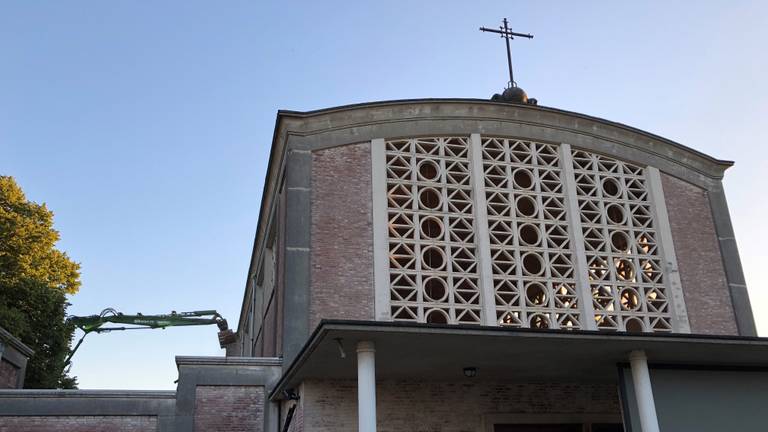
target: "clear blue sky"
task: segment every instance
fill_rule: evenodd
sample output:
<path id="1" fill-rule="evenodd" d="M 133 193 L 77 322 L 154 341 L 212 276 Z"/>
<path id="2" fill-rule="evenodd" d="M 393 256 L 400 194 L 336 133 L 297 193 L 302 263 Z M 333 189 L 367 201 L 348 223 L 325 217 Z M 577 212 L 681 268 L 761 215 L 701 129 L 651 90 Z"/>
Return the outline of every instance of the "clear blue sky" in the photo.
<path id="1" fill-rule="evenodd" d="M 50 1 L 0 1 L 0 173 L 16 177 L 30 199 L 50 205 L 63 240 L 58 245 L 82 264 L 82 290 L 72 298 L 71 314 L 93 314 L 106 307 L 149 313 L 215 308 L 236 324 L 241 302 L 275 116 L 277 109 L 307 110 L 374 100 L 432 97 L 487 97 L 501 89 L 507 78 L 502 40 L 476 30 L 480 26 L 496 26 L 505 15 L 517 31 L 535 33 L 535 40 L 515 40 L 513 48 L 517 82 L 544 105 L 590 114 L 648 130 L 717 157 L 736 161 L 725 182 L 760 334 L 768 336 L 768 292 L 764 289 L 768 234 L 765 228 L 768 148 L 768 56 L 768 1 L 707 2 L 433 1 L 370 2 Z M 219 355 L 214 326 L 90 336 L 76 356 L 74 370 L 83 388 L 174 389 L 174 355 Z"/>

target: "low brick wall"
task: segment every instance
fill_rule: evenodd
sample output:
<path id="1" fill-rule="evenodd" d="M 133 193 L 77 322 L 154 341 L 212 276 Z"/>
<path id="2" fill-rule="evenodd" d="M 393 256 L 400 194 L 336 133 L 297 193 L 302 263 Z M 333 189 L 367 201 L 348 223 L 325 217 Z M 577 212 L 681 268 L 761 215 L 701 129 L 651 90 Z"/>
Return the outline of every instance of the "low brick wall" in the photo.
<path id="1" fill-rule="evenodd" d="M 56 431 L 79 432 L 179 432 L 203 431 L 226 432 L 250 432 L 273 431 L 277 429 L 278 414 L 276 405 L 266 402 L 267 394 L 281 376 L 281 360 L 277 358 L 199 357 L 177 357 L 179 380 L 177 391 L 112 391 L 90 390 L 0 390 L 0 432 L 21 432 Z"/>
<path id="2" fill-rule="evenodd" d="M 263 428 L 265 393 L 263 386 L 216 386 L 206 385 L 196 387 L 194 426 L 194 431 L 262 432 Z"/>
<path id="3" fill-rule="evenodd" d="M 10 416 L 8 417 L 0 417 L 0 432 L 49 432 L 53 431 L 84 432 L 157 432 L 157 418 L 152 416 Z"/>
<path id="4" fill-rule="evenodd" d="M 0 432 L 36 432 L 41 431 L 94 432 L 154 432 L 172 430 L 175 412 L 175 392 L 72 390 L 0 390 Z"/>

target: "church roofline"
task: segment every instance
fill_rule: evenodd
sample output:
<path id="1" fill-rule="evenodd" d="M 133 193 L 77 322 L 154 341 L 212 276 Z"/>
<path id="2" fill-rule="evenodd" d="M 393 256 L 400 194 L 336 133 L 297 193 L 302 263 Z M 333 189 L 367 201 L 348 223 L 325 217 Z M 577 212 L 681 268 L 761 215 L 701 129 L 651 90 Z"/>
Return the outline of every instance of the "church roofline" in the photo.
<path id="1" fill-rule="evenodd" d="M 278 110 L 276 117 L 254 241 L 238 323 L 239 335 L 246 316 L 250 280 L 258 270 L 262 242 L 268 235 L 267 226 L 274 202 L 273 193 L 281 184 L 287 150 L 309 150 L 371 140 L 357 132 L 367 127 L 374 128 L 399 127 L 403 122 L 466 120 L 495 125 L 508 122 L 525 127 L 548 128 L 559 132 L 620 145 L 638 153 L 642 153 L 662 162 L 657 168 L 708 189 L 718 186 L 725 170 L 734 165 L 732 161 L 719 159 L 655 134 L 623 124 L 588 115 L 540 105 L 513 104 L 473 98 L 424 98 L 380 101 L 351 104 L 308 111 Z M 331 139 L 320 145 L 311 139 L 322 134 L 341 134 L 347 132 L 337 143 Z M 639 141 L 634 147 L 625 141 L 627 136 Z M 445 106 L 451 106 L 460 112 L 439 111 Z M 403 107 L 403 113 L 393 114 L 397 107 Z M 357 119 L 348 119 L 354 113 L 358 113 Z M 580 147 L 578 142 L 570 142 L 575 147 Z M 472 130 L 484 134 L 491 131 Z M 563 120 L 571 120 L 570 124 L 564 124 Z M 397 135 L 380 135 L 384 138 Z M 383 112 L 389 109 L 394 112 Z"/>
<path id="2" fill-rule="evenodd" d="M 349 104 L 306 111 L 301 111 L 281 109 L 277 111 L 277 117 L 275 127 L 276 134 L 283 118 L 307 118 L 321 115 L 372 107 L 391 106 L 409 104 L 444 103 L 465 103 L 495 105 L 544 111 L 567 115 L 601 123 L 643 135 L 668 144 L 706 159 L 711 162 L 726 167 L 734 166 L 734 161 L 720 159 L 656 134 L 618 122 L 573 111 L 539 105 L 512 104 L 504 102 L 498 102 L 485 99 L 469 98 L 421 98 L 419 99 L 399 99 L 368 102 Z"/>

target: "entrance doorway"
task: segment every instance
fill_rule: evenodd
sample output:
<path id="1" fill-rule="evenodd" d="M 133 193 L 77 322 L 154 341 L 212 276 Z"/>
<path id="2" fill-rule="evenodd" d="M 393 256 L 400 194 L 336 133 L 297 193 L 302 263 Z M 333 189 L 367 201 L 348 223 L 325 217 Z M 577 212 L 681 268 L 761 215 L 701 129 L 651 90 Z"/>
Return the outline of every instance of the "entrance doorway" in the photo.
<path id="1" fill-rule="evenodd" d="M 579 424 L 516 424 L 512 425 L 495 425 L 494 432 L 583 432 L 583 425 Z"/>
<path id="2" fill-rule="evenodd" d="M 493 432 L 624 432 L 623 425 L 611 423 L 595 423 L 593 424 L 498 424 L 494 425 Z"/>

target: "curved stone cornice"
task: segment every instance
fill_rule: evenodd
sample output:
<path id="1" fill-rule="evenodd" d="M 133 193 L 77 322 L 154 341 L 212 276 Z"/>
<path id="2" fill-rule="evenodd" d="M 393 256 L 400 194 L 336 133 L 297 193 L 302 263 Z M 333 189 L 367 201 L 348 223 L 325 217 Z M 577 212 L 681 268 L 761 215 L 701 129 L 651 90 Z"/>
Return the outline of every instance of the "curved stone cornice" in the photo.
<path id="1" fill-rule="evenodd" d="M 477 99 L 419 99 L 376 102 L 342 106 L 306 112 L 278 111 L 274 146 L 280 147 L 279 137 L 298 137 L 306 139 L 320 135 L 326 136 L 323 144 L 308 144 L 309 148 L 342 145 L 377 138 L 404 137 L 414 133 L 433 134 L 442 132 L 496 134 L 556 142 L 566 142 L 574 146 L 602 152 L 627 160 L 655 166 L 674 175 L 683 168 L 717 181 L 733 163 L 715 158 L 668 139 L 633 127 L 599 118 L 549 107 L 501 103 Z M 377 132 L 389 135 L 366 136 Z M 677 169 L 664 165 L 679 165 Z"/>

